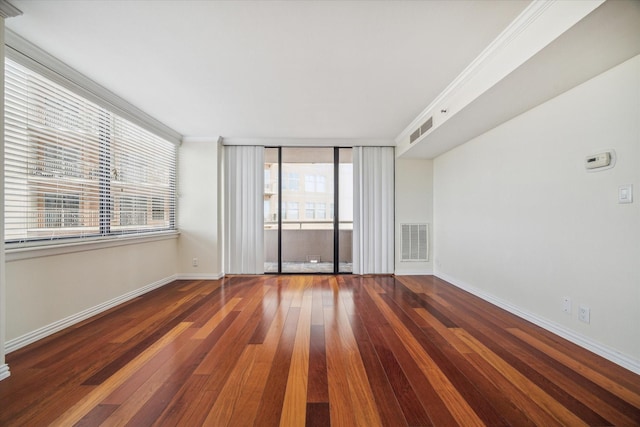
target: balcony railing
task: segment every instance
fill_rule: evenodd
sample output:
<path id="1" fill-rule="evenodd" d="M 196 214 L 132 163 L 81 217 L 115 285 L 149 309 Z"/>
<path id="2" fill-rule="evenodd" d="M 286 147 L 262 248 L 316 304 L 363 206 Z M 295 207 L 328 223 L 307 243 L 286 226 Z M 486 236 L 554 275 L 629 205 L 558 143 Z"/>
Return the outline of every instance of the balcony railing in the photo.
<path id="1" fill-rule="evenodd" d="M 282 262 L 333 262 L 334 244 L 333 220 L 282 220 Z M 265 262 L 278 262 L 278 221 L 265 221 L 264 240 Z M 339 262 L 352 262 L 352 237 L 353 221 L 339 221 Z"/>
<path id="2" fill-rule="evenodd" d="M 319 230 L 317 229 L 326 230 L 333 230 L 334 222 L 333 220 L 296 220 L 282 219 L 282 228 L 292 230 Z M 353 221 L 339 221 L 339 230 L 353 230 Z M 265 230 L 272 229 L 277 229 L 278 225 L 278 221 L 268 220 L 264 220 L 264 226 Z"/>

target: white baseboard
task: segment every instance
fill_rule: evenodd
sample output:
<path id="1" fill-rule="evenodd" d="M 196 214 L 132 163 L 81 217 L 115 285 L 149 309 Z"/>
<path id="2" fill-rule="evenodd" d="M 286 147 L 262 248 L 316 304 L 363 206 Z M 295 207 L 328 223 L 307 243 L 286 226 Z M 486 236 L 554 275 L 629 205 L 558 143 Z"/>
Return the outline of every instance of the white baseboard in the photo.
<path id="1" fill-rule="evenodd" d="M 176 275 L 176 280 L 218 280 L 224 277 L 224 273 L 211 274 L 191 273 L 180 273 Z"/>
<path id="2" fill-rule="evenodd" d="M 496 297 L 455 278 L 440 272 L 436 272 L 435 275 L 443 280 L 511 313 L 532 323 L 598 355 L 635 373 L 640 375 L 640 361 L 602 344 L 563 326 L 522 309 L 508 302 Z"/>
<path id="3" fill-rule="evenodd" d="M 0 381 L 9 377 L 10 376 L 10 372 L 9 367 L 7 364 L 4 364 L 0 365 Z"/>
<path id="4" fill-rule="evenodd" d="M 48 336 L 107 310 L 132 299 L 139 296 L 170 283 L 177 279 L 175 274 L 110 300 L 57 321 L 16 338 L 6 341 L 5 346 L 5 352 L 9 353 Z"/>
<path id="5" fill-rule="evenodd" d="M 394 273 L 394 275 L 398 276 L 417 275 L 433 275 L 433 270 L 431 269 L 414 270 L 400 269 L 396 269 Z"/>

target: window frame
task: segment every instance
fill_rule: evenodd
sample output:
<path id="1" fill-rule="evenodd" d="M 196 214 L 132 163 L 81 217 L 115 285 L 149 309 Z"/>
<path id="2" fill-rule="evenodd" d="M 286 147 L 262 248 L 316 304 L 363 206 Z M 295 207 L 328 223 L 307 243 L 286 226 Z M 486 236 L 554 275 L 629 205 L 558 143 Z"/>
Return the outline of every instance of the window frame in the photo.
<path id="1" fill-rule="evenodd" d="M 86 250 L 90 248 L 100 248 L 176 238 L 179 234 L 177 227 L 178 204 L 177 195 L 177 187 L 178 147 L 182 139 L 182 135 L 117 96 L 11 31 L 7 29 L 5 37 L 5 58 L 14 62 L 89 101 L 139 128 L 173 144 L 172 167 L 169 177 L 170 193 L 169 204 L 163 202 L 160 210 L 155 202 L 155 193 L 142 194 L 147 200 L 147 210 L 145 214 L 149 223 L 159 219 L 160 213 L 168 222 L 168 227 L 164 228 L 144 230 L 136 230 L 135 234 L 116 232 L 104 233 L 102 220 L 95 234 L 89 233 L 83 236 L 68 236 L 44 240 L 27 238 L 5 241 L 7 261 Z M 63 158 L 57 168 L 58 172 L 64 175 L 76 173 L 73 164 L 69 170 Z M 62 221 L 70 220 L 62 208 Z M 108 183 L 104 189 L 102 181 L 100 191 L 110 191 Z M 67 200 L 61 203 L 79 203 L 75 200 Z M 36 203 L 45 203 L 43 191 L 42 200 Z M 61 148 L 54 146 L 54 151 Z M 83 203 L 82 196 L 78 202 Z M 171 204 L 174 208 L 171 213 Z"/>

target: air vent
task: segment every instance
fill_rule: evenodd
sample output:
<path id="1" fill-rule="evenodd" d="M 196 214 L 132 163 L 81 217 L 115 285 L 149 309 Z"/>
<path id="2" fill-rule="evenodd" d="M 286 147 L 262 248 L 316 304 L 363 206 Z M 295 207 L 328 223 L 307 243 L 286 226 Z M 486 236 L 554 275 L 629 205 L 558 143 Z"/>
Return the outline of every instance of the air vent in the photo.
<path id="1" fill-rule="evenodd" d="M 424 135 L 428 130 L 432 128 L 433 122 L 432 118 L 431 116 L 428 120 L 423 123 L 420 127 L 420 131 L 421 135 Z"/>
<path id="2" fill-rule="evenodd" d="M 423 135 L 429 130 L 433 127 L 433 121 L 431 116 L 428 120 L 427 120 L 417 129 L 410 135 L 410 143 L 412 143 L 422 136 Z"/>
<path id="3" fill-rule="evenodd" d="M 410 135 L 410 143 L 412 143 L 417 139 L 420 137 L 420 129 L 418 128 L 417 130 Z"/>
<path id="4" fill-rule="evenodd" d="M 428 224 L 424 223 L 422 224 L 401 224 L 401 261 L 428 261 Z"/>

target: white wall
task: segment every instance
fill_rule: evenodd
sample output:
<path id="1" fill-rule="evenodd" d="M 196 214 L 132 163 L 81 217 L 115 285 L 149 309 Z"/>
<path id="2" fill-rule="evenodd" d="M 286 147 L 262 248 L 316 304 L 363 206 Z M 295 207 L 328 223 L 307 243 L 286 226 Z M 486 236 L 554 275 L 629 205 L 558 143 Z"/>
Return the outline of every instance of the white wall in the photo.
<path id="1" fill-rule="evenodd" d="M 178 183 L 179 204 L 178 221 L 180 236 L 158 241 L 131 244 L 94 250 L 84 250 L 52 256 L 42 256 L 22 259 L 18 256 L 10 255 L 5 267 L 6 275 L 6 344 L 11 351 L 98 312 L 106 307 L 178 278 L 219 278 L 222 272 L 218 238 L 220 234 L 218 194 L 218 143 L 214 141 L 186 141 L 179 150 Z M 192 258 L 198 258 L 198 267 L 192 267 Z"/>
<path id="2" fill-rule="evenodd" d="M 640 56 L 635 58 L 435 159 L 434 166 L 435 271 L 437 275 L 503 303 L 559 330 L 597 351 L 639 372 L 640 370 Z M 607 148 L 615 149 L 618 159 L 613 169 L 588 174 L 583 167 L 585 156 Z M 618 186 L 633 183 L 635 194 L 633 204 L 617 204 Z M 579 303 L 591 308 L 591 324 L 581 323 L 577 317 Z M 561 300 L 566 295 L 574 301 L 572 314 L 563 314 Z"/>
<path id="3" fill-rule="evenodd" d="M 397 158 L 395 166 L 395 274 L 432 274 L 433 270 L 432 262 L 433 258 L 432 250 L 433 216 L 433 161 L 424 159 L 407 159 Z M 400 224 L 408 224 L 419 223 L 429 223 L 429 262 L 401 262 L 401 239 Z"/>
<path id="4" fill-rule="evenodd" d="M 9 256 L 6 264 L 7 330 L 8 345 L 13 340 L 25 340 L 27 335 L 40 338 L 68 318 L 100 306 L 108 302 L 145 287 L 163 284 L 175 279 L 177 238 L 171 238 L 163 240 L 69 253 L 59 255 L 13 260 Z"/>
<path id="5" fill-rule="evenodd" d="M 178 183 L 179 206 L 178 219 L 178 227 L 181 233 L 178 243 L 178 276 L 184 278 L 195 278 L 208 279 L 221 277 L 222 271 L 219 221 L 220 217 L 219 202 L 219 148 L 217 140 L 187 140 L 182 143 L 179 152 Z M 194 258 L 198 258 L 198 266 L 194 267 L 192 262 Z"/>

